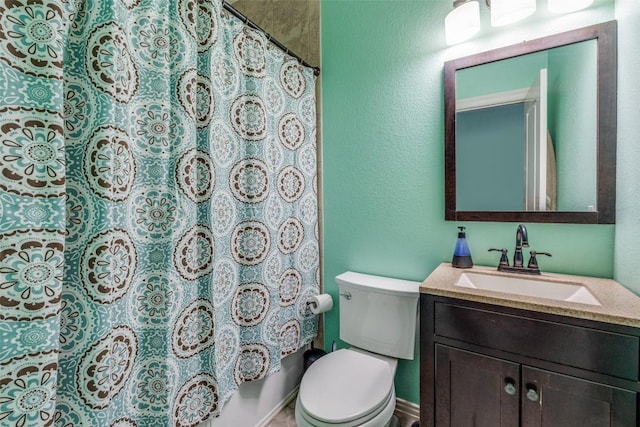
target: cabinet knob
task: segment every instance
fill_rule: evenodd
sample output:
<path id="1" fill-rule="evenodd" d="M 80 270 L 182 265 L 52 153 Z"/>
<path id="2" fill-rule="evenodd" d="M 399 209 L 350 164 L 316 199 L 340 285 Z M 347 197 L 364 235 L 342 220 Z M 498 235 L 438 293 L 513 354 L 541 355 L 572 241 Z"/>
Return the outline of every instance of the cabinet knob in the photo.
<path id="1" fill-rule="evenodd" d="M 539 399 L 539 394 L 538 394 L 536 386 L 532 384 L 528 384 L 526 387 L 527 391 L 526 396 L 529 400 L 533 402 L 537 402 Z"/>
<path id="2" fill-rule="evenodd" d="M 506 378 L 505 380 L 505 384 L 504 389 L 507 394 L 511 395 L 515 395 L 517 391 L 514 380 L 510 378 Z"/>
<path id="3" fill-rule="evenodd" d="M 504 388 L 507 394 L 511 395 L 515 395 L 517 390 L 516 391 L 516 387 L 513 384 L 509 383 L 507 384 L 506 384 Z"/>

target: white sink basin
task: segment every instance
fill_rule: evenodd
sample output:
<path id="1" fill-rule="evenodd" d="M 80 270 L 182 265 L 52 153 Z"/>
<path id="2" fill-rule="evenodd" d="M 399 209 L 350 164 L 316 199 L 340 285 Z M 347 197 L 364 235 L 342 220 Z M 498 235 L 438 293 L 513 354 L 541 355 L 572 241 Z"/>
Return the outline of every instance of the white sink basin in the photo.
<path id="1" fill-rule="evenodd" d="M 540 280 L 529 277 L 518 278 L 469 272 L 464 272 L 454 285 L 460 287 L 479 289 L 525 296 L 536 297 L 561 301 L 574 302 L 600 306 L 601 304 L 584 285 Z"/>

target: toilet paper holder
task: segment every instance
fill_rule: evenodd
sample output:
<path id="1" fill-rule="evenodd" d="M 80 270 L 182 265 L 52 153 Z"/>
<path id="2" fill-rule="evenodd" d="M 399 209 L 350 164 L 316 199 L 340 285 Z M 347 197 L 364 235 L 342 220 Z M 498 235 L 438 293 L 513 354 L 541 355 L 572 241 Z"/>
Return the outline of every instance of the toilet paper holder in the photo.
<path id="1" fill-rule="evenodd" d="M 330 294 L 320 294 L 319 295 L 315 295 L 307 299 L 306 304 L 307 308 L 314 314 L 320 314 L 329 311 L 333 308 L 333 300 Z"/>

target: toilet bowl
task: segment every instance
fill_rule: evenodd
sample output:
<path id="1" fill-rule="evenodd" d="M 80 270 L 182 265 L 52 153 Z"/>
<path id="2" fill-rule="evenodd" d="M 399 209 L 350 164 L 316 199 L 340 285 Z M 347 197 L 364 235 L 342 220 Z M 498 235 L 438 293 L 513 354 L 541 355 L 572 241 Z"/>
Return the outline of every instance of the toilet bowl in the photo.
<path id="1" fill-rule="evenodd" d="M 389 425 L 392 419 L 396 401 L 393 379 L 397 363 L 395 359 L 352 348 L 339 350 L 322 357 L 309 367 L 302 380 L 296 406 L 296 421 L 299 427 L 324 427 L 328 426 L 353 427 L 357 426 L 370 427 L 383 427 Z"/>

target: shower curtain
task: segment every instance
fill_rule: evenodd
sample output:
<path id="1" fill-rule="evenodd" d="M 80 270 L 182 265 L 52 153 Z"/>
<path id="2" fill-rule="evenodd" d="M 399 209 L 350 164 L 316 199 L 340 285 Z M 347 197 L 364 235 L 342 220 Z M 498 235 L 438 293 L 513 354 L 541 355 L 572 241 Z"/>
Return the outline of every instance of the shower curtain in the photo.
<path id="1" fill-rule="evenodd" d="M 261 379 L 280 369 L 280 360 L 312 340 L 317 332 L 316 318 L 309 312 L 306 301 L 318 292 L 319 268 L 315 123 L 315 75 L 226 11 L 219 0 L 16 0 L 0 2 L 0 426 L 106 426 L 121 427 L 194 426 L 217 414 L 242 382 Z"/>

